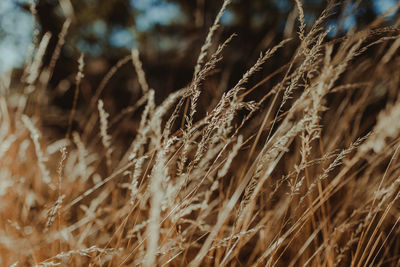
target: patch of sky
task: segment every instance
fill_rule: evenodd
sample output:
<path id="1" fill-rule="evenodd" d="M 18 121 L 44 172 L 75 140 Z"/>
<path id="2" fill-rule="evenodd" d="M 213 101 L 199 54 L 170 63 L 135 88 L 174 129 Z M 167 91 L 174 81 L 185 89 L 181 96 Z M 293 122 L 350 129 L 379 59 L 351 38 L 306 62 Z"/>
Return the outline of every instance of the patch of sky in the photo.
<path id="1" fill-rule="evenodd" d="M 31 14 L 21 9 L 19 4 L 29 2 L 22 0 L 12 0 L 10 1 L 0 1 L 0 73 L 10 70 L 15 67 L 20 67 L 25 61 L 27 55 L 28 49 L 32 42 L 33 24 L 33 19 Z"/>
<path id="2" fill-rule="evenodd" d="M 231 10 L 227 9 L 223 14 L 221 18 L 221 24 L 226 25 L 232 25 L 234 21 L 234 14 Z"/>
<path id="3" fill-rule="evenodd" d="M 327 28 L 328 31 L 329 29 L 328 36 L 328 37 L 332 38 L 336 36 L 338 32 L 338 26 L 336 22 L 337 21 L 331 20 L 327 23 L 326 29 Z"/>
<path id="4" fill-rule="evenodd" d="M 305 4 L 307 4 L 316 5 L 321 4 L 322 0 L 305 0 L 305 2 L 304 0 Z"/>
<path id="5" fill-rule="evenodd" d="M 130 3 L 132 7 L 140 11 L 145 11 L 153 6 L 158 4 L 161 1 L 157 0 L 131 0 Z"/>
<path id="6" fill-rule="evenodd" d="M 342 26 L 345 31 L 347 31 L 354 27 L 356 24 L 356 15 L 357 11 L 354 10 L 354 3 L 352 2 L 350 2 L 347 6 L 344 12 L 344 18 L 343 16 Z"/>
<path id="7" fill-rule="evenodd" d="M 148 31 L 156 25 L 167 25 L 173 22 L 180 22 L 184 20 L 183 13 L 181 10 L 179 5 L 174 3 L 170 3 L 164 0 L 131 0 L 131 6 L 140 12 L 135 19 L 137 31 L 144 32 Z"/>
<path id="8" fill-rule="evenodd" d="M 373 0 L 372 2 L 374 10 L 377 15 L 380 15 L 386 12 L 390 9 L 395 5 L 397 4 L 397 0 Z M 395 16 L 396 10 L 395 10 L 387 15 L 389 18 L 393 18 Z M 397 9 L 398 11 L 398 8 Z"/>
<path id="9" fill-rule="evenodd" d="M 342 24 L 343 22 L 343 27 L 345 30 L 349 30 L 355 26 L 356 24 L 356 20 L 355 15 L 349 15 L 344 18 Z"/>
<path id="10" fill-rule="evenodd" d="M 1 55 L 0 62 L 0 73 L 6 72 L 14 67 L 15 67 L 19 66 L 23 64 L 24 60 L 21 56 L 15 49 L 13 45 L 6 41 L 2 41 L 0 44 L 0 52 L 2 56 Z"/>
<path id="11" fill-rule="evenodd" d="M 313 25 L 313 23 L 314 23 L 316 19 L 315 15 L 309 13 L 305 13 L 304 17 L 306 25 Z"/>
<path id="12" fill-rule="evenodd" d="M 115 47 L 122 48 L 124 47 L 129 49 L 135 46 L 137 46 L 137 42 L 136 42 L 133 30 L 131 30 L 119 27 L 116 27 L 112 29 L 110 36 L 110 44 Z"/>
<path id="13" fill-rule="evenodd" d="M 273 0 L 274 5 L 282 12 L 289 12 L 291 10 L 292 6 L 291 2 L 288 0 Z"/>
<path id="14" fill-rule="evenodd" d="M 107 26 L 105 22 L 101 20 L 96 20 L 92 25 L 92 31 L 95 36 L 99 38 L 101 38 L 105 36 L 107 32 Z"/>
<path id="15" fill-rule="evenodd" d="M 186 47 L 184 44 L 179 38 L 171 37 L 163 35 L 160 35 L 155 38 L 154 39 L 157 46 L 160 51 L 170 51 L 171 49 L 182 50 Z"/>
<path id="16" fill-rule="evenodd" d="M 79 50 L 80 51 L 86 54 L 92 55 L 93 56 L 97 56 L 101 55 L 102 51 L 102 49 L 100 45 L 96 43 L 91 44 L 86 41 L 82 39 L 80 39 L 77 43 L 77 47 Z"/>
<path id="17" fill-rule="evenodd" d="M 332 38 L 338 36 L 338 35 L 348 31 L 357 25 L 357 20 L 356 16 L 361 12 L 363 12 L 363 11 L 359 6 L 355 11 L 354 6 L 355 6 L 354 2 L 350 2 L 346 6 L 340 21 L 336 19 L 332 19 L 328 21 L 326 28 L 327 30 L 330 29 L 329 34 L 328 32 L 328 37 Z"/>

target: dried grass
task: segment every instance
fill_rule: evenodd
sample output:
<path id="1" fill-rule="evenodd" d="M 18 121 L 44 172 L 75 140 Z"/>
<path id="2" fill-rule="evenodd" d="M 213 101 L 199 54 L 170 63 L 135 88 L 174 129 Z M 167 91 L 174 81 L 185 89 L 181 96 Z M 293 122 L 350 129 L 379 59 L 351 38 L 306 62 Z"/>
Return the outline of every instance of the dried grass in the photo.
<path id="1" fill-rule="evenodd" d="M 230 1 L 225 1 L 208 34 L 197 61 L 192 81 L 188 86 L 171 94 L 159 106 L 155 104 L 156 90 L 150 88 L 137 49 L 121 60 L 106 75 L 84 111 L 76 106 L 79 87 L 84 71 L 83 56 L 79 60 L 76 93 L 66 136 L 51 144 L 48 136 L 57 137 L 43 128 L 41 114 L 31 109 L 32 102 L 45 110 L 48 103 L 34 103 L 48 79 L 37 79 L 45 72 L 51 75 L 69 26 L 69 20 L 64 24 L 56 50 L 49 66 L 41 66 L 50 35 L 46 33 L 40 43 L 36 40 L 35 57 L 27 60 L 24 91 L 6 87 L 0 98 L 0 266 L 201 266 L 400 266 L 400 234 L 398 226 L 400 218 L 400 164 L 399 157 L 400 137 L 400 101 L 399 28 L 379 27 L 381 18 L 372 23 L 373 27 L 347 33 L 345 37 L 327 41 L 324 25 L 335 3 L 331 3 L 312 26 L 306 26 L 301 1 L 296 0 L 299 23 L 298 38 L 284 40 L 261 55 L 232 89 L 227 88 L 215 105 L 201 108 L 208 112 L 200 119 L 195 116 L 203 92 L 208 90 L 205 81 L 217 66 L 232 36 L 212 52 L 213 37 L 218 29 L 220 18 Z M 100 96 L 108 81 L 122 65 L 132 60 L 142 95 L 138 102 L 120 114 L 108 115 Z M 136 133 L 128 147 L 113 138 L 123 116 L 136 111 L 144 105 Z M 279 50 L 293 51 L 292 59 L 253 87 L 246 87 L 252 77 Z M 71 132 L 72 119 L 80 120 L 87 125 L 83 132 Z M 380 112 L 368 110 L 378 100 L 385 99 Z M 260 99 L 252 98 L 252 92 L 268 89 Z M 184 119 L 184 125 L 176 131 L 176 119 L 182 115 Z M 274 76 L 274 84 L 263 85 Z M 92 110 L 97 102 L 98 113 Z M 60 149 L 61 157 L 53 152 Z"/>

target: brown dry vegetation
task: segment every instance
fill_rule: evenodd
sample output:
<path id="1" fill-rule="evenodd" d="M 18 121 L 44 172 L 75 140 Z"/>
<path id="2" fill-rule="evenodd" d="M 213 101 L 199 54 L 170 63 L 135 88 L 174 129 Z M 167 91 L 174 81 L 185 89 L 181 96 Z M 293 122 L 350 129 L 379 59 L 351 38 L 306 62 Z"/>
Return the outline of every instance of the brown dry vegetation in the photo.
<path id="1" fill-rule="evenodd" d="M 45 115 L 55 111 L 45 94 L 68 25 L 67 21 L 50 65 L 42 66 L 41 61 L 49 36 L 45 35 L 35 47 L 34 56 L 27 61 L 20 85 L 11 89 L 3 79 L 0 100 L 0 266 L 201 266 L 400 266 L 400 248 L 400 167 L 399 153 L 400 139 L 400 94 L 399 17 L 394 27 L 382 27 L 384 18 L 380 17 L 365 29 L 349 32 L 343 37 L 332 40 L 326 38 L 325 22 L 332 8 L 332 2 L 312 27 L 305 26 L 301 3 L 297 1 L 299 27 L 294 39 L 285 40 L 263 53 L 250 69 L 237 79 L 236 86 L 211 93 L 219 97 L 207 102 L 202 100 L 203 92 L 208 92 L 206 81 L 220 63 L 231 38 L 216 47 L 214 41 L 220 17 L 229 1 L 225 1 L 203 45 L 189 85 L 171 94 L 159 105 L 154 104 L 156 91 L 148 87 L 138 51 L 121 61 L 133 63 L 141 89 L 141 98 L 121 114 L 109 117 L 106 99 L 102 99 L 102 91 L 118 66 L 112 68 L 84 111 L 76 108 L 80 82 L 84 77 L 84 56 L 79 59 L 79 70 L 76 76 L 76 95 L 71 113 L 62 118 L 81 123 L 83 131 L 78 132 L 69 127 L 64 138 L 57 137 L 43 125 Z M 293 54 L 289 62 L 281 62 L 282 67 L 264 78 L 255 86 L 249 86 L 248 81 L 277 53 L 286 50 Z M 136 112 L 141 112 L 136 133 L 126 146 L 118 137 L 118 124 Z"/>

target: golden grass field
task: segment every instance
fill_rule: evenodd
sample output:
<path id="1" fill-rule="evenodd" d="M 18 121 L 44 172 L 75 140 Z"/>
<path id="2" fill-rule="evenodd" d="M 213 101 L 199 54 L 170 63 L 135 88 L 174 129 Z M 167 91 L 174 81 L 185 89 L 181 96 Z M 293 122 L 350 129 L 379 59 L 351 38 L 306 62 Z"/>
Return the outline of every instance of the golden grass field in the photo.
<path id="1" fill-rule="evenodd" d="M 384 16 L 380 17 L 364 29 L 351 30 L 342 37 L 330 40 L 325 25 L 333 5 L 328 6 L 313 25 L 305 25 L 303 8 L 300 1 L 296 1 L 298 15 L 292 38 L 286 39 L 264 51 L 232 88 L 223 88 L 214 92 L 218 96 L 207 100 L 208 81 L 225 57 L 225 48 L 235 41 L 235 35 L 225 41 L 215 41 L 220 18 L 230 1 L 225 0 L 200 51 L 191 82 L 187 87 L 178 89 L 157 105 L 155 99 L 159 88 L 151 89 L 138 50 L 133 50 L 128 59 L 111 69 L 84 109 L 78 107 L 80 85 L 85 73 L 85 60 L 83 56 L 78 60 L 75 78 L 75 95 L 72 111 L 58 115 L 68 126 L 63 135 L 54 133 L 44 124 L 49 114 L 58 114 L 46 91 L 68 28 L 67 21 L 49 66 L 41 63 L 50 36 L 46 35 L 34 45 L 34 51 L 28 59 L 19 83 L 11 87 L 6 79 L 2 79 L 0 99 L 0 266 L 319 266 L 400 266 L 400 161 L 399 157 L 400 137 L 400 18 L 392 27 L 384 26 Z M 108 101 L 102 94 L 108 81 L 123 63 L 130 64 L 140 86 L 140 98 L 120 114 L 109 115 Z M 271 59 L 275 60 L 283 50 L 292 54 L 290 62 L 281 62 L 280 68 L 257 81 L 255 86 L 249 86 L 249 82 Z M 136 114 L 136 132 L 129 141 L 119 139 L 120 123 L 133 119 L 132 114 Z M 79 131 L 71 126 L 74 120 L 81 126 Z"/>

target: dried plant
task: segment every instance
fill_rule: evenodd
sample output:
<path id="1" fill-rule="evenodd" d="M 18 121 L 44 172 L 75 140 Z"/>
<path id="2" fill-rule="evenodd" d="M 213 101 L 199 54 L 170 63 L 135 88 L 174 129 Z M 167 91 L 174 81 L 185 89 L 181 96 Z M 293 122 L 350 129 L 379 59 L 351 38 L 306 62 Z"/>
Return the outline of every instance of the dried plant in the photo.
<path id="1" fill-rule="evenodd" d="M 399 27 L 384 27 L 380 17 L 365 29 L 353 30 L 342 37 L 329 40 L 325 25 L 337 2 L 331 1 L 313 25 L 307 25 L 301 0 L 297 0 L 293 14 L 298 14 L 299 29 L 291 33 L 285 28 L 285 36 L 290 36 L 260 55 L 234 86 L 227 88 L 210 106 L 202 106 L 203 91 L 211 90 L 206 82 L 223 59 L 225 51 L 235 34 L 218 46 L 213 47 L 221 16 L 231 1 L 225 0 L 199 52 L 192 80 L 187 87 L 172 92 L 159 106 L 155 100 L 160 88 L 150 89 L 138 49 L 120 60 L 105 76 L 85 109 L 77 105 L 80 84 L 84 77 L 83 55 L 79 60 L 75 94 L 65 136 L 59 136 L 44 127 L 42 114 L 31 109 L 32 103 L 46 110 L 51 103 L 35 102 L 46 90 L 68 30 L 70 19 L 65 22 L 49 66 L 43 66 L 43 59 L 51 34 L 44 34 L 40 42 L 35 34 L 33 55 L 28 58 L 21 80 L 23 91 L 6 88 L 0 98 L 0 266 L 7 266 L 256 266 L 400 266 L 400 227 L 400 162 L 399 158 L 400 138 L 400 87 Z M 131 60 L 141 89 L 138 101 L 118 115 L 107 111 L 110 100 L 100 97 L 110 79 L 120 67 Z M 117 139 L 118 126 L 125 116 L 138 110 L 142 111 L 134 136 L 124 144 Z M 280 51 L 291 52 L 291 59 L 271 74 L 263 72 L 263 66 L 276 57 Z M 72 130 L 73 119 L 85 126 L 82 131 Z M 370 108 L 378 99 L 382 104 L 378 111 Z M 254 80 L 262 75 L 266 76 L 253 87 Z M 176 124 L 177 118 L 183 118 L 182 126 Z M 44 83 L 38 78 L 47 75 Z M 98 112 L 93 111 L 97 102 Z"/>

